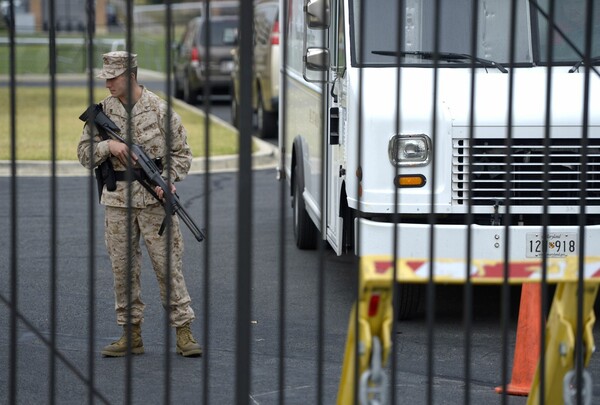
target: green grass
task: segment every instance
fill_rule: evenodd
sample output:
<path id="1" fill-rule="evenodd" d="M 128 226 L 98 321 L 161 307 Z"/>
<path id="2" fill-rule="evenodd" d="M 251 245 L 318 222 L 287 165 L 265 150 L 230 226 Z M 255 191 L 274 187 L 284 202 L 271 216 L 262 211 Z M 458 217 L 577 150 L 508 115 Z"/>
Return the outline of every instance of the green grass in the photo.
<path id="1" fill-rule="evenodd" d="M 49 74 L 50 68 L 49 45 L 41 44 L 18 44 L 15 48 L 15 66 L 16 74 Z M 138 53 L 138 63 L 140 68 L 162 72 L 166 72 L 166 46 L 164 36 L 148 34 L 140 37 L 134 43 L 134 53 Z M 87 59 L 87 48 L 85 44 L 79 45 L 57 45 L 54 61 L 57 73 L 86 73 Z M 124 41 L 124 37 L 105 37 L 96 39 L 94 46 L 94 68 L 102 68 L 102 54 L 111 51 L 112 41 Z M 10 47 L 3 43 L 0 47 L 0 75 L 7 75 L 10 71 Z M 74 35 L 69 38 L 82 38 Z M 124 50 L 121 45 L 118 50 Z"/>
<path id="2" fill-rule="evenodd" d="M 50 160 L 52 156 L 50 89 L 45 87 L 17 87 L 16 92 L 16 160 Z M 89 91 L 84 87 L 58 87 L 56 91 L 55 136 L 56 160 L 77 160 L 76 149 L 80 137 L 83 124 L 78 118 L 88 105 Z M 180 115 L 188 133 L 188 142 L 195 157 L 205 156 L 205 121 L 202 115 L 174 104 L 173 109 Z M 210 156 L 236 154 L 239 146 L 237 131 L 212 121 L 209 128 L 210 140 Z M 0 160 L 11 160 L 11 132 L 9 93 L 8 87 L 1 87 L 0 92 L 0 150 Z M 94 92 L 94 97 L 98 102 L 108 94 L 106 89 L 98 87 Z"/>

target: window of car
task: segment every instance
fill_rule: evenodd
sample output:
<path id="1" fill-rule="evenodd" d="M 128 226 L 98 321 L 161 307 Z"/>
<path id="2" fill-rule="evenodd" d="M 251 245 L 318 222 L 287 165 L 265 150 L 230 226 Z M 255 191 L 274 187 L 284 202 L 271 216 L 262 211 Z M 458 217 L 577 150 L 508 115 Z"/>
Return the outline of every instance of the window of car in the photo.
<path id="1" fill-rule="evenodd" d="M 225 20 L 223 21 L 210 21 L 210 36 L 211 46 L 222 46 L 234 44 L 236 38 L 238 25 L 237 20 Z M 201 26 L 198 33 L 198 43 L 205 45 L 206 43 L 205 33 L 205 28 Z"/>

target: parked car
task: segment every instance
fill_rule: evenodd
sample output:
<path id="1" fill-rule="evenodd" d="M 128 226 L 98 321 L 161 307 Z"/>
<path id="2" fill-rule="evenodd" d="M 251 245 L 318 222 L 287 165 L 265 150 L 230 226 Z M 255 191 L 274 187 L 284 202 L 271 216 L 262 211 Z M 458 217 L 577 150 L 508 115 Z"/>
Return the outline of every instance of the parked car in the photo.
<path id="1" fill-rule="evenodd" d="M 230 78 L 233 64 L 231 51 L 235 45 L 238 25 L 238 16 L 211 16 L 210 18 L 196 17 L 189 22 L 181 40 L 177 45 L 175 51 L 173 67 L 175 96 L 191 103 L 197 100 L 208 80 L 210 80 L 211 93 L 218 94 L 218 93 L 229 94 L 231 82 Z M 210 23 L 210 48 L 208 54 L 209 59 L 208 63 L 203 62 L 207 54 L 207 45 L 205 24 Z"/>
<path id="2" fill-rule="evenodd" d="M 277 0 L 258 1 L 254 8 L 253 35 L 254 39 L 252 94 L 252 108 L 256 115 L 257 132 L 260 137 L 276 137 L 278 133 L 279 79 L 279 6 Z M 231 109 L 233 122 L 237 127 L 239 106 L 239 64 L 237 48 L 232 52 L 234 64 L 231 77 L 232 87 Z"/>

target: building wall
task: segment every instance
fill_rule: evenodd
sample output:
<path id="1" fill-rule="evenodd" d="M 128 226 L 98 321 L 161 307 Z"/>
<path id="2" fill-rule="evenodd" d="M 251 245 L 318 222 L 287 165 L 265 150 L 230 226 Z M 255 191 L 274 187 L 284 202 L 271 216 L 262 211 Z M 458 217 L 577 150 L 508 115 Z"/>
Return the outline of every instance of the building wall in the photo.
<path id="1" fill-rule="evenodd" d="M 55 11 L 56 27 L 57 31 L 64 31 L 81 32 L 87 30 L 87 16 L 86 12 L 87 0 L 55 0 Z M 29 0 L 29 12 L 34 15 L 36 29 L 39 31 L 47 31 L 49 22 L 49 0 Z M 95 0 L 95 27 L 97 33 L 107 32 L 107 4 L 109 0 Z"/>

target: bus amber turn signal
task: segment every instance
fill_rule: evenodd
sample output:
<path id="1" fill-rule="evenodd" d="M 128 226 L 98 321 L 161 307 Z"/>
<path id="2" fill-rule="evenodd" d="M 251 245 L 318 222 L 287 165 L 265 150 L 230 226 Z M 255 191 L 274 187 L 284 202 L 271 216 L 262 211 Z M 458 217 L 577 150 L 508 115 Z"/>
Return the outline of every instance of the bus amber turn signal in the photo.
<path id="1" fill-rule="evenodd" d="M 426 183 L 426 178 L 422 175 L 398 175 L 395 180 L 395 185 L 400 188 L 413 187 L 423 187 Z"/>

